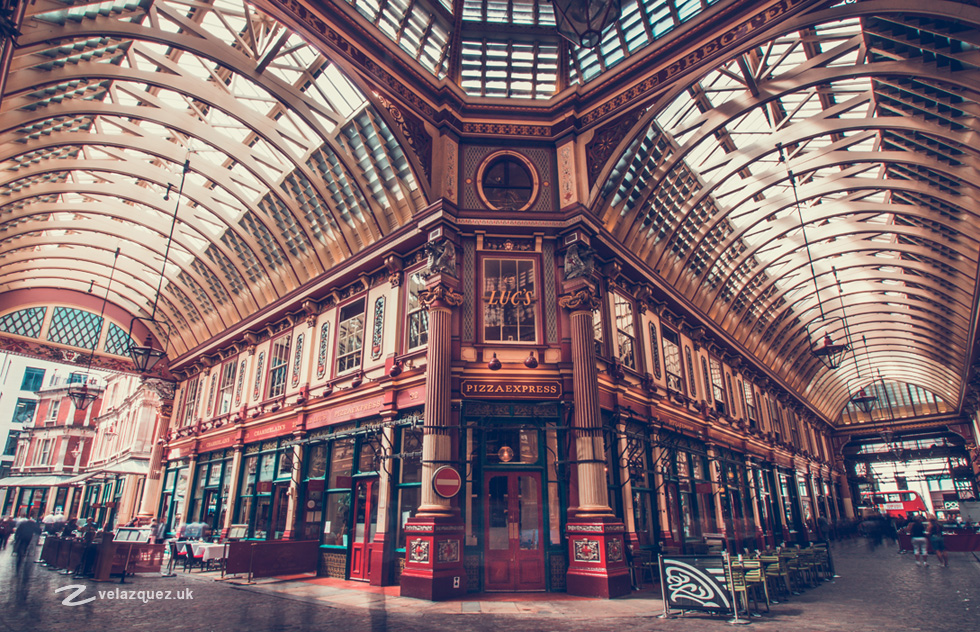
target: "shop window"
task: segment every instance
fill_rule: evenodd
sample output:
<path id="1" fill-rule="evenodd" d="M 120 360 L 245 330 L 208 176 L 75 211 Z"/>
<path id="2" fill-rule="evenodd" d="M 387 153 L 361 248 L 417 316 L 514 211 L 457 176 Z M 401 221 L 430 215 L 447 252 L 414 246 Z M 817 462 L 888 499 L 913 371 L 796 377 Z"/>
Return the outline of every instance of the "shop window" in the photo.
<path id="1" fill-rule="evenodd" d="M 214 413 L 217 416 L 224 415 L 230 412 L 232 405 L 232 401 L 235 384 L 237 362 L 233 359 L 222 366 L 220 376 L 216 406 Z"/>
<path id="2" fill-rule="evenodd" d="M 272 344 L 270 352 L 268 370 L 268 398 L 278 398 L 284 394 L 286 386 L 286 380 L 289 361 L 289 352 L 291 339 L 289 334 L 276 339 Z"/>
<path id="3" fill-rule="evenodd" d="M 483 295 L 484 315 L 483 320 L 485 342 L 536 342 L 536 319 L 537 299 L 534 264 L 532 260 L 488 258 L 484 260 Z"/>
<path id="4" fill-rule="evenodd" d="M 25 369 L 21 386 L 21 390 L 35 392 L 42 387 L 45 370 L 31 367 Z"/>
<path id="5" fill-rule="evenodd" d="M 365 317 L 365 299 L 360 299 L 347 305 L 340 310 L 337 337 L 337 370 L 338 374 L 356 369 L 361 366 L 361 362 Z"/>
<path id="6" fill-rule="evenodd" d="M 683 371 L 680 353 L 679 340 L 677 333 L 665 328 L 662 331 L 662 335 L 664 358 L 664 366 L 666 374 L 668 390 L 679 393 L 683 393 L 684 388 L 683 383 Z"/>
<path id="7" fill-rule="evenodd" d="M 324 477 L 326 473 L 327 459 L 327 444 L 319 444 L 310 448 L 308 460 L 309 466 L 308 477 L 312 479 L 319 479 Z"/>
<path id="8" fill-rule="evenodd" d="M 618 294 L 614 294 L 614 307 L 617 333 L 618 359 L 623 366 L 636 370 L 634 321 L 634 313 L 632 303 L 624 297 Z"/>
<path id="9" fill-rule="evenodd" d="M 404 527 L 408 519 L 415 515 L 421 502 L 421 463 L 422 433 L 420 429 L 414 428 L 404 428 L 401 432 L 401 453 L 398 489 L 398 518 L 396 540 L 396 547 L 404 549 L 405 545 Z"/>
<path id="10" fill-rule="evenodd" d="M 425 287 L 425 280 L 422 269 L 408 274 L 407 309 L 407 349 L 411 350 L 426 345 L 428 340 L 428 313 L 419 300 L 419 294 Z"/>
<path id="11" fill-rule="evenodd" d="M 332 446 L 326 497 L 324 503 L 325 519 L 323 529 L 323 544 L 327 545 L 344 546 L 348 545 L 348 537 L 351 497 L 353 457 L 354 445 L 353 439 L 348 438 L 333 442 Z"/>
<path id="12" fill-rule="evenodd" d="M 380 433 L 375 433 L 364 437 L 360 440 L 357 473 L 367 473 L 379 471 L 381 462 L 382 452 L 381 438 Z"/>

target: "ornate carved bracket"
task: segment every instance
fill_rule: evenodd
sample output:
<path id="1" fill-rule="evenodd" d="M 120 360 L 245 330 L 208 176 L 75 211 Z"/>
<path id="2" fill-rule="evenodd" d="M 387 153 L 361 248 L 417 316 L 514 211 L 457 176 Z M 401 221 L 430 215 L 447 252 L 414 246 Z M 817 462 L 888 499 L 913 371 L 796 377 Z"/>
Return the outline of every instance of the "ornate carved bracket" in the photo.
<path id="1" fill-rule="evenodd" d="M 600 300 L 592 290 L 588 289 L 582 289 L 573 293 L 564 295 L 560 297 L 558 302 L 560 306 L 571 311 L 583 311 L 588 310 L 593 312 L 597 310 L 601 304 Z"/>
<path id="2" fill-rule="evenodd" d="M 428 310 L 439 304 L 455 307 L 461 305 L 464 299 L 463 295 L 454 291 L 446 285 L 438 285 L 424 289 L 419 292 L 419 301 L 423 308 Z"/>

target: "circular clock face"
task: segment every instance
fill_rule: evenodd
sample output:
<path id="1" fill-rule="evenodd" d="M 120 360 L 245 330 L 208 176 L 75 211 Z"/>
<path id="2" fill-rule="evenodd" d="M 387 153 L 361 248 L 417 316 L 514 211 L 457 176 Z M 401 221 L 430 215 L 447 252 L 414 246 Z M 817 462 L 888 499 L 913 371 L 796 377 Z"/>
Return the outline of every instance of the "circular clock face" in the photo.
<path id="1" fill-rule="evenodd" d="M 316 505 L 315 501 L 313 500 L 308 500 L 307 503 L 307 508 L 310 509 L 314 509 Z"/>
<path id="2" fill-rule="evenodd" d="M 537 172 L 529 160 L 519 153 L 507 150 L 502 150 L 490 155 L 479 168 L 477 176 L 478 192 L 485 204 L 491 209 L 505 211 L 521 211 L 529 209 L 537 197 L 539 184 Z"/>
<path id="3" fill-rule="evenodd" d="M 501 462 L 509 462 L 514 458 L 514 453 L 512 449 L 508 446 L 504 446 L 498 450 L 498 456 Z"/>

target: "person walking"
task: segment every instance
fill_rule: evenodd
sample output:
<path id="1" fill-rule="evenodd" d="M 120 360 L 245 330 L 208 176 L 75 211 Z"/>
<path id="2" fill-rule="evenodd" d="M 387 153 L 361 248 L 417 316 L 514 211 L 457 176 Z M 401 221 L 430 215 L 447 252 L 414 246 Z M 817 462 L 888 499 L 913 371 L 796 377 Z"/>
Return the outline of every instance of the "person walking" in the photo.
<path id="1" fill-rule="evenodd" d="M 9 536 L 13 533 L 14 525 L 13 520 L 7 517 L 0 520 L 0 550 L 6 549 Z"/>
<path id="2" fill-rule="evenodd" d="M 916 515 L 909 525 L 908 530 L 911 539 L 916 565 L 928 566 L 928 539 L 926 536 L 926 531 L 924 522 L 922 516 Z"/>
<path id="3" fill-rule="evenodd" d="M 926 531 L 931 545 L 939 561 L 943 567 L 948 567 L 948 554 L 947 554 L 942 531 L 942 526 L 934 515 L 930 515 Z"/>
<path id="4" fill-rule="evenodd" d="M 16 555 L 16 567 L 18 571 L 21 569 L 24 558 L 28 555 L 34 538 L 41 534 L 41 527 L 32 519 L 28 518 L 20 522 L 16 527 L 14 533 L 14 551 Z"/>

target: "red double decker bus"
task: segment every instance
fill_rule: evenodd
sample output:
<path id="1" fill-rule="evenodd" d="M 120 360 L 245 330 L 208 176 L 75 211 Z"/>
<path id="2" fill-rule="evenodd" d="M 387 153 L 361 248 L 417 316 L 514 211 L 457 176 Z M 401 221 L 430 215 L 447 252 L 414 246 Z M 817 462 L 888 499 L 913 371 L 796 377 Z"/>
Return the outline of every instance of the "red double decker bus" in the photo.
<path id="1" fill-rule="evenodd" d="M 895 517 L 907 517 L 909 513 L 927 513 L 927 508 L 919 494 L 910 490 L 894 490 L 892 491 L 870 491 L 862 492 L 862 506 L 874 506 L 880 513 Z"/>

